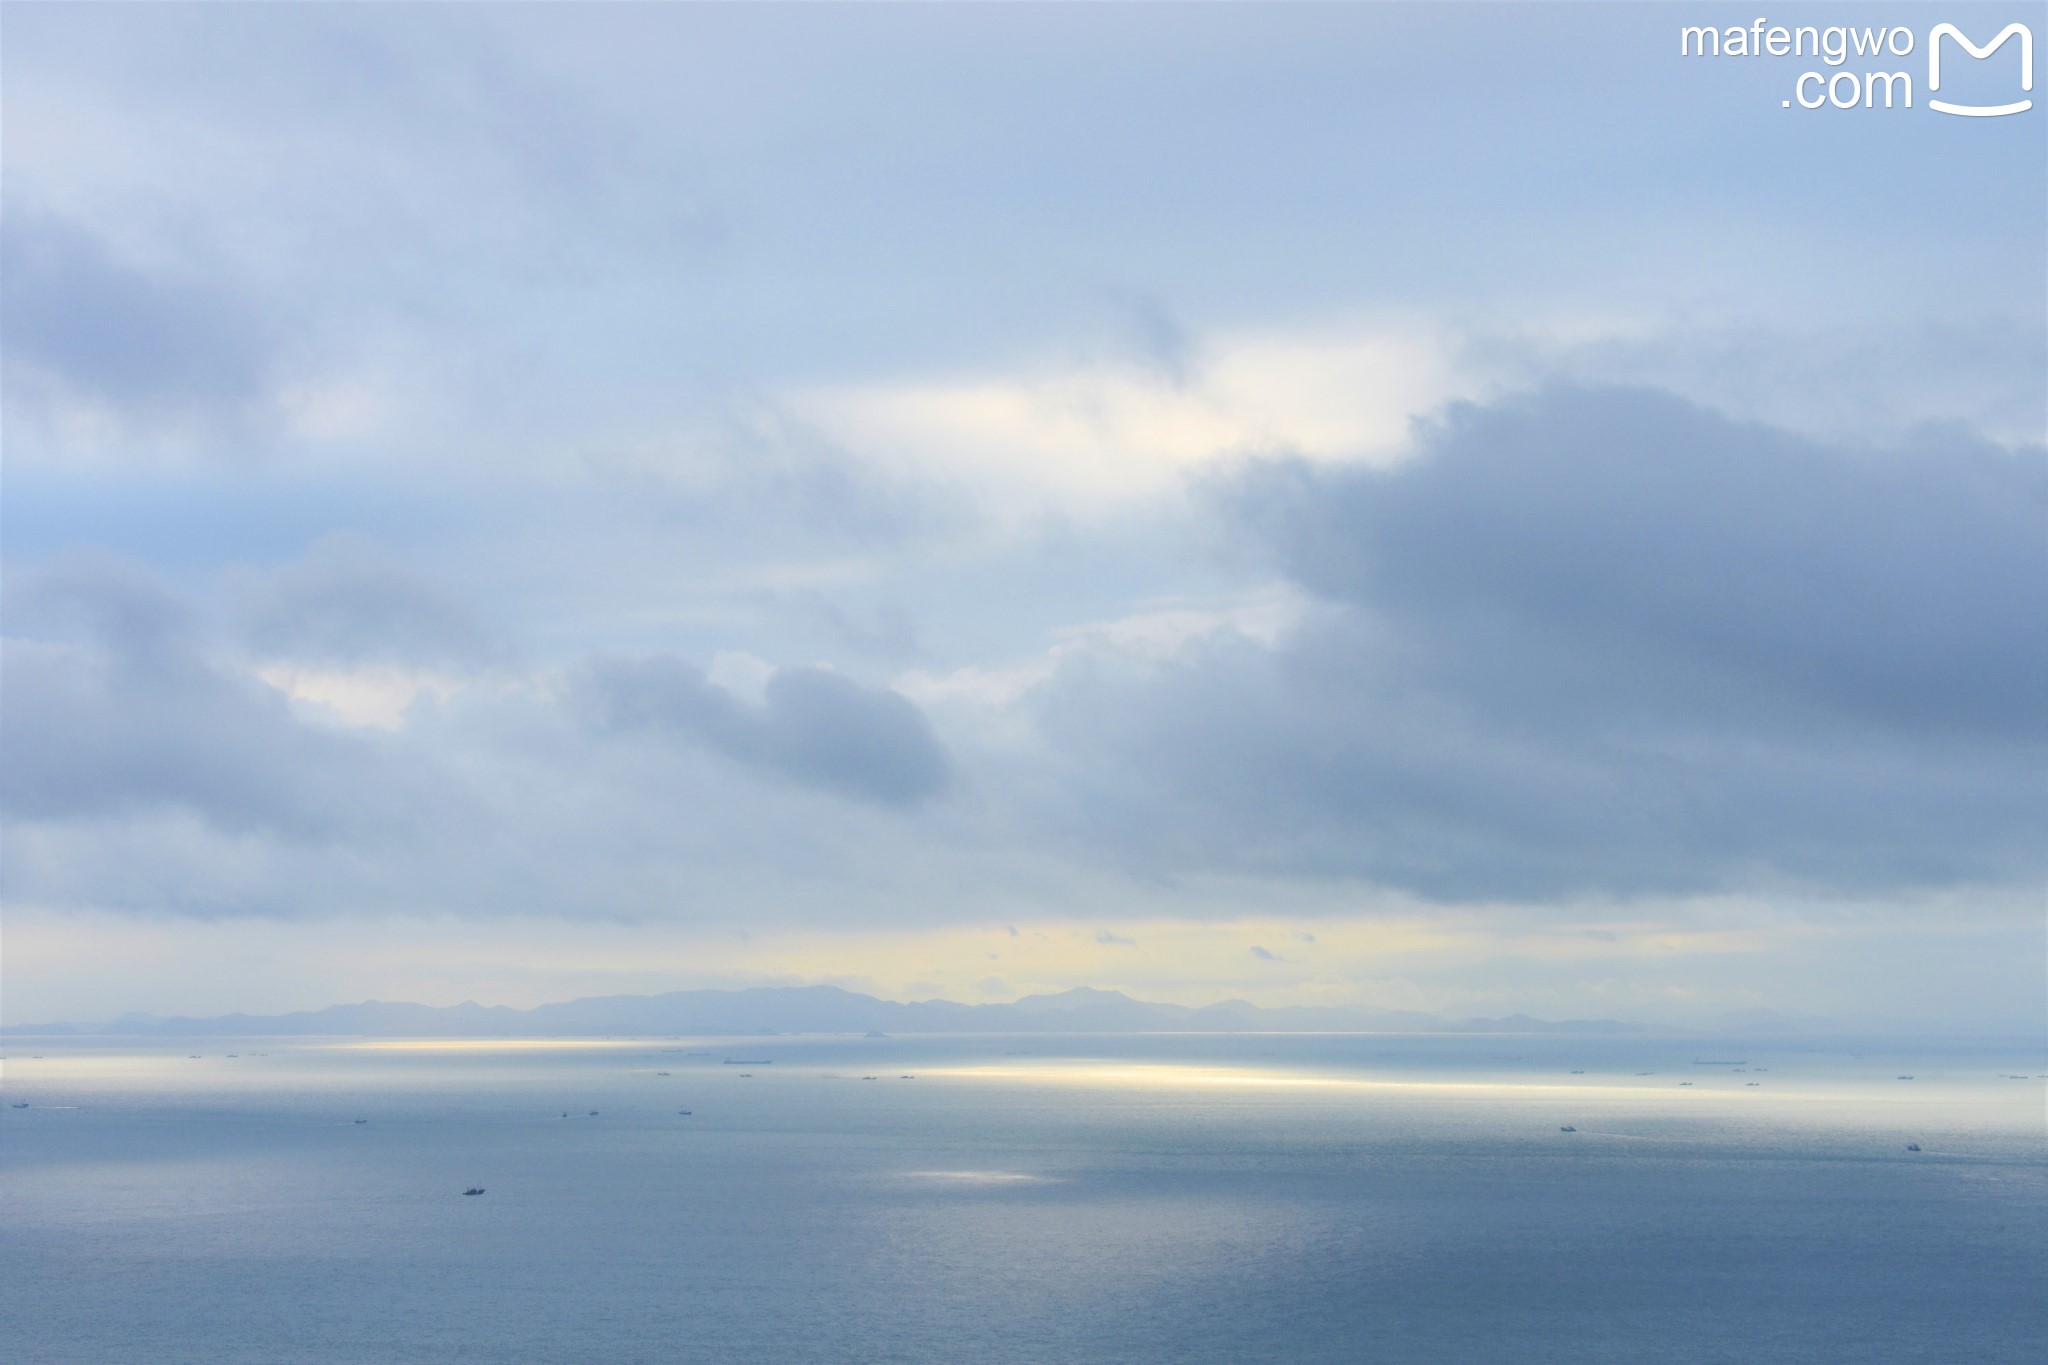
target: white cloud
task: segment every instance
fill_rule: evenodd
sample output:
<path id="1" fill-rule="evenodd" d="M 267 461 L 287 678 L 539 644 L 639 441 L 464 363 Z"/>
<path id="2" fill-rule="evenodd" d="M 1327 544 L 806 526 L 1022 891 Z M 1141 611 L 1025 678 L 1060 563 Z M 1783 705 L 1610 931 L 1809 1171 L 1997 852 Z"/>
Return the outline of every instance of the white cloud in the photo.
<path id="1" fill-rule="evenodd" d="M 705 676 L 711 684 L 755 704 L 761 702 L 768 684 L 776 672 L 775 665 L 746 651 L 732 650 L 714 653 Z"/>
<path id="2" fill-rule="evenodd" d="M 423 692 L 444 701 L 468 684 L 455 676 L 390 666 L 376 666 L 348 669 L 309 669 L 275 663 L 256 670 L 259 679 L 293 700 L 308 718 L 335 722 L 348 727 L 395 731 L 404 727 L 406 711 Z"/>
<path id="3" fill-rule="evenodd" d="M 869 459 L 929 474 L 977 477 L 1087 499 L 1124 499 L 1157 492 L 1204 462 L 1283 450 L 1314 459 L 1390 463 L 1404 454 L 1411 416 L 1434 407 L 1458 391 L 1449 338 L 1441 330 L 1415 323 L 1382 321 L 1363 326 L 1224 334 L 1207 341 L 1185 383 L 1140 365 L 1049 365 L 1007 373 L 818 387 L 792 397 L 791 407 L 849 449 Z"/>

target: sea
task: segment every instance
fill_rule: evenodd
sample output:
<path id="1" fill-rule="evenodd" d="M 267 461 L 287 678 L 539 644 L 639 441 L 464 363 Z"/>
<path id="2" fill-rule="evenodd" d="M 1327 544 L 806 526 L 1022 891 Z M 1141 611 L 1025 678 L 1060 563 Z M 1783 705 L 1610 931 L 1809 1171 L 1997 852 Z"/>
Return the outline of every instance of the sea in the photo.
<path id="1" fill-rule="evenodd" d="M 1425 1034 L 1002 1036 L 536 1039 L 8 1038 L 0 1071 L 0 1357 L 12 1362 L 952 1362 L 2039 1362 L 2048 1358 L 2048 1053 L 2041 1040 Z"/>

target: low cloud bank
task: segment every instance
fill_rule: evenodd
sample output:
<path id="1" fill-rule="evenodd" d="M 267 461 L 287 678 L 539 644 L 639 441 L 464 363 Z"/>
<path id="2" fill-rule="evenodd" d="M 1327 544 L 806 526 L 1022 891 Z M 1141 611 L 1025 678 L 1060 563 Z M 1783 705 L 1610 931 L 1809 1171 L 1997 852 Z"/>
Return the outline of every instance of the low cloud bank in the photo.
<path id="1" fill-rule="evenodd" d="M 1824 445 L 1643 390 L 1552 389 L 1449 410 L 1419 429 L 1413 458 L 1380 470 L 1266 459 L 1205 487 L 1206 507 L 1252 575 L 1279 575 L 1302 610 L 1254 635 L 1229 618 L 1135 648 L 1113 629 L 1066 631 L 1052 652 L 973 704 L 921 706 L 882 679 L 818 665 L 765 666 L 756 696 L 661 648 L 529 663 L 531 640 L 499 640 L 455 594 L 366 542 L 332 539 L 276 571 L 233 570 L 223 604 L 136 565 L 80 554 L 11 576 L 5 666 L 6 894 L 40 906 L 291 916 L 373 910 L 674 916 L 698 922 L 932 923 L 1062 904 L 1119 878 L 1147 896 L 1215 874 L 1282 896 L 1351 884 L 1461 902 L 1577 903 L 1734 890 L 1868 897 L 2041 878 L 2048 762 L 2048 458 L 1951 431 L 1885 451 Z M 384 709 L 375 734 L 259 680 L 294 665 L 379 669 L 392 687 L 431 664 L 434 687 Z"/>

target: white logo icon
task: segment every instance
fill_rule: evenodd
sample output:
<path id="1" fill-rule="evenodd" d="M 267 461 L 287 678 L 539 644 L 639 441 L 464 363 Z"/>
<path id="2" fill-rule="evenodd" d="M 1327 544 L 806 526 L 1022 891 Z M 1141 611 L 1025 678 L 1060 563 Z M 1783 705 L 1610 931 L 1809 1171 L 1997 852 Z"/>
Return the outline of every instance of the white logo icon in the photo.
<path id="1" fill-rule="evenodd" d="M 2031 31 L 2025 26 L 2016 22 L 2006 27 L 1987 45 L 1979 47 L 1952 24 L 1943 23 L 1935 27 L 1929 35 L 1929 65 L 1928 88 L 1930 93 L 1940 88 L 1941 72 L 1941 39 L 1945 36 L 1952 37 L 1972 58 L 1985 59 L 2016 34 L 2020 41 L 2021 89 L 2031 92 L 2033 67 Z M 2031 99 L 1995 106 L 1959 105 L 1931 98 L 1927 107 L 1947 114 L 1976 117 L 1990 117 L 2024 112 L 2032 107 Z"/>

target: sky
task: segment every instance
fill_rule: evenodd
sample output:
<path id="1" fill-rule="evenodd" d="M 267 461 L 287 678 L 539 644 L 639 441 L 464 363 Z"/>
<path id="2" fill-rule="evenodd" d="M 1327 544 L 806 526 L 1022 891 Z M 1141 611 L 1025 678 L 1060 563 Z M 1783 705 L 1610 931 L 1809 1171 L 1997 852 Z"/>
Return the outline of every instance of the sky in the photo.
<path id="1" fill-rule="evenodd" d="M 1950 21 L 1981 43 L 2010 21 L 2048 37 L 2042 5 L 1802 5 L 1762 11 L 1772 25 L 1889 29 L 1914 107 L 1855 102 L 1871 57 L 1680 55 L 1680 28 L 1756 20 L 1726 5 L 10 5 L 0 17 L 0 377 L 4 377 L 0 719 L 0 1019 L 293 1010 L 367 998 L 511 1004 L 690 987 L 830 983 L 889 997 L 986 1001 L 1086 985 L 1197 1005 L 1220 999 L 1700 1024 L 1755 1012 L 1977 1027 L 2041 1025 L 2048 982 L 2048 111 L 1952 118 L 1927 107 L 1928 34 Z M 2017 42 L 1979 61 L 1944 51 L 1941 97 L 1990 105 L 2018 98 Z"/>

